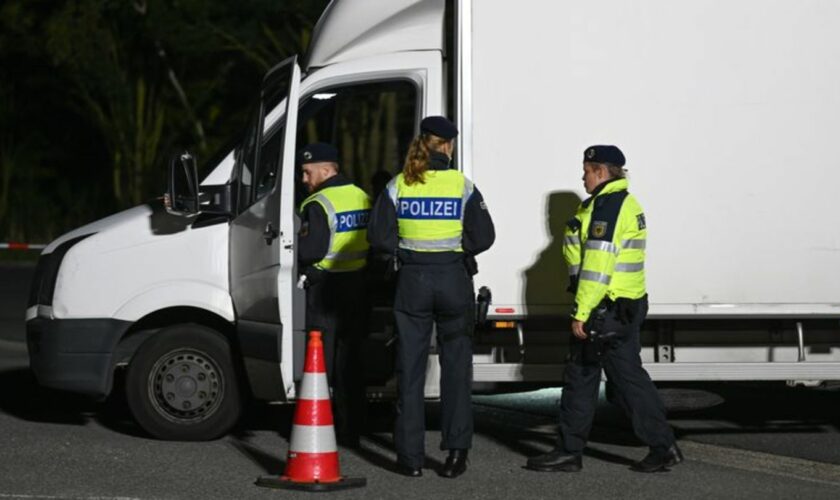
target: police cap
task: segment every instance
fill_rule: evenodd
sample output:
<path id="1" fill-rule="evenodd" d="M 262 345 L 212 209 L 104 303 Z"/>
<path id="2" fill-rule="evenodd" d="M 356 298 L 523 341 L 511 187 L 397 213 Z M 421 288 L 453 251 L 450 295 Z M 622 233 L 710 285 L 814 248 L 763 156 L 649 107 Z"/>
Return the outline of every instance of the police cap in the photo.
<path id="1" fill-rule="evenodd" d="M 442 116 L 430 116 L 422 119 L 420 126 L 421 132 L 431 134 L 442 138 L 446 140 L 453 140 L 458 134 L 458 128 L 449 120 Z"/>
<path id="2" fill-rule="evenodd" d="M 617 147 L 613 145 L 594 145 L 587 148 L 584 152 L 584 162 L 611 164 L 620 167 L 624 166 L 626 161 L 622 151 Z"/>
<path id="3" fill-rule="evenodd" d="M 330 144 L 318 142 L 307 145 L 298 152 L 297 162 L 301 165 L 313 163 L 320 163 L 324 162 L 329 163 L 338 163 L 338 150 Z"/>

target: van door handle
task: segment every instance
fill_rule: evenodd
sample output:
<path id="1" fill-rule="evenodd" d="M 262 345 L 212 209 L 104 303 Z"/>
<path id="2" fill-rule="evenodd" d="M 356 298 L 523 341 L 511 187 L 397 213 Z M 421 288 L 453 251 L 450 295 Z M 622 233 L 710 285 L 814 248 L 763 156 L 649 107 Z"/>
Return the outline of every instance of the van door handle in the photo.
<path id="1" fill-rule="evenodd" d="M 263 237 L 265 240 L 267 245 L 271 245 L 272 241 L 278 237 L 278 231 L 273 228 L 271 222 L 268 222 L 263 233 Z"/>

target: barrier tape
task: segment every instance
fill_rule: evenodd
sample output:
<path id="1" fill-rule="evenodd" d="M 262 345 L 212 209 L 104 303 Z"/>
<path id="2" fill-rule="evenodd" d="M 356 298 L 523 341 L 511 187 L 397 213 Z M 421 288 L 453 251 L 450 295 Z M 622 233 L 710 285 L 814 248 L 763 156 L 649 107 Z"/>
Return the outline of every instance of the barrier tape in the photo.
<path id="1" fill-rule="evenodd" d="M 9 242 L 7 243 L 0 243 L 0 249 L 17 250 L 41 250 L 46 248 L 47 244 L 34 244 L 14 242 Z"/>

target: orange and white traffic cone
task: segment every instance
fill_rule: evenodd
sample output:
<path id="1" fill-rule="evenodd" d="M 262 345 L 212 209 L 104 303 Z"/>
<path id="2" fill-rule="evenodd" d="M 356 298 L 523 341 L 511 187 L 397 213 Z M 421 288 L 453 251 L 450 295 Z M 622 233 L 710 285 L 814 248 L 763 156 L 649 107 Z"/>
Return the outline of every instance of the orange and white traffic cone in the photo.
<path id="1" fill-rule="evenodd" d="M 328 491 L 366 486 L 366 478 L 343 478 L 339 472 L 339 460 L 325 366 L 323 345 L 320 331 L 312 331 L 309 335 L 302 381 L 295 410 L 286 467 L 283 475 L 279 477 L 271 476 L 257 478 L 256 485 L 265 487 L 314 491 Z"/>

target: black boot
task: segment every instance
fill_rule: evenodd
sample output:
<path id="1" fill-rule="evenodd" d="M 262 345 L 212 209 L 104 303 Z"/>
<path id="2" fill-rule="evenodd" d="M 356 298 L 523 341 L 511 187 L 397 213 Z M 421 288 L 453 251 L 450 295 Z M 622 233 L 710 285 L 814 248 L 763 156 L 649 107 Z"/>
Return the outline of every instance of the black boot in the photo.
<path id="1" fill-rule="evenodd" d="M 396 472 L 402 475 L 410 477 L 422 477 L 422 467 L 414 467 L 398 462 L 397 461 L 396 468 Z"/>
<path id="2" fill-rule="evenodd" d="M 465 472 L 467 468 L 467 460 L 468 450 L 464 449 L 454 449 L 450 451 L 445 463 L 443 470 L 441 472 L 441 476 L 448 478 L 454 478 L 459 476 Z"/>
<path id="3" fill-rule="evenodd" d="M 560 447 L 556 447 L 551 451 L 545 454 L 529 458 L 527 461 L 526 468 L 537 471 L 548 472 L 555 472 L 559 471 L 570 472 L 579 472 L 582 468 L 582 459 L 580 455 L 570 454 Z"/>
<path id="4" fill-rule="evenodd" d="M 672 467 L 682 462 L 684 458 L 676 443 L 664 452 L 658 452 L 651 450 L 647 456 L 642 460 L 634 464 L 631 468 L 634 471 L 639 472 L 650 473 L 663 471 L 667 471 Z"/>

